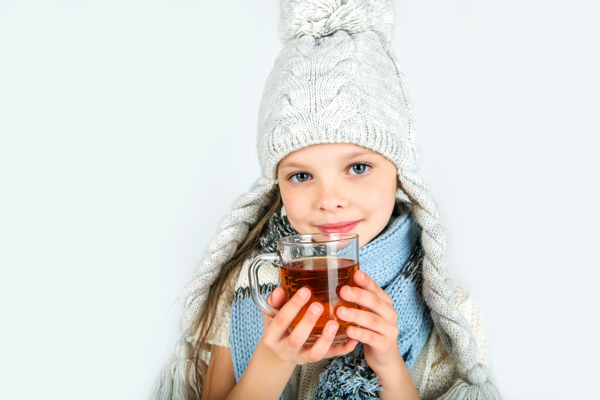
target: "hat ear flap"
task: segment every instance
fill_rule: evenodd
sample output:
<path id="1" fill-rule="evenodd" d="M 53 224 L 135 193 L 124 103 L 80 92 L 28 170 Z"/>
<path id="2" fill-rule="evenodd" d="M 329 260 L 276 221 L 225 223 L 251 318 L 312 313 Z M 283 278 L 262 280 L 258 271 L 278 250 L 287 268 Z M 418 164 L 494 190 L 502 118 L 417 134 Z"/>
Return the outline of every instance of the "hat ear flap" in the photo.
<path id="1" fill-rule="evenodd" d="M 452 290 L 446 282 L 446 264 L 445 260 L 446 244 L 446 237 L 442 226 L 442 222 L 428 187 L 422 178 L 413 170 L 400 170 L 399 176 L 402 189 L 412 202 L 412 209 L 415 219 L 422 229 L 421 236 L 421 243 L 425 252 L 423 263 L 423 297 L 430 310 L 431 316 L 439 336 L 446 349 L 467 371 L 466 380 L 458 380 L 450 391 L 442 398 L 447 400 L 472 398 L 483 399 L 501 399 L 494 385 L 488 380 L 486 368 L 477 362 L 478 350 L 476 341 L 468 321 L 460 311 L 452 305 Z"/>
<path id="2" fill-rule="evenodd" d="M 201 391 L 196 380 L 195 366 L 193 361 L 195 348 L 193 342 L 194 324 L 198 324 L 197 318 L 206 301 L 210 287 L 216 279 L 221 269 L 232 257 L 249 232 L 250 228 L 256 224 L 264 210 L 273 201 L 275 181 L 261 177 L 254 184 L 248 192 L 241 196 L 235 201 L 229 214 L 224 217 L 219 225 L 217 234 L 209 243 L 203 260 L 196 270 L 193 281 L 188 284 L 184 290 L 181 299 L 184 306 L 181 327 L 187 336 L 180 339 L 176 347 L 176 354 L 166 365 L 153 391 L 153 399 L 185 400 L 191 397 L 199 398 Z M 192 387 L 188 388 L 188 381 Z"/>
<path id="3" fill-rule="evenodd" d="M 182 327 L 185 332 L 194 321 L 207 296 L 209 287 L 215 280 L 222 266 L 229 261 L 239 246 L 243 242 L 252 226 L 257 223 L 262 211 L 270 204 L 273 199 L 274 180 L 263 178 L 259 178 L 253 185 L 249 191 L 241 196 L 235 201 L 229 214 L 224 217 L 219 225 L 217 234 L 208 245 L 204 259 L 195 272 L 194 280 L 185 287 L 183 294 L 184 312 L 182 322 Z"/>

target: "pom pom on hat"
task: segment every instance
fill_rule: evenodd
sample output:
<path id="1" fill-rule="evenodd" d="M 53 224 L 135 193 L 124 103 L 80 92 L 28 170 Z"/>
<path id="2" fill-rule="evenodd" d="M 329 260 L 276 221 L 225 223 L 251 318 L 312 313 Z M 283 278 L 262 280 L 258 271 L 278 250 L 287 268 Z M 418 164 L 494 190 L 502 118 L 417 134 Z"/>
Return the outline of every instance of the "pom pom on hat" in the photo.
<path id="1" fill-rule="evenodd" d="M 351 34 L 367 31 L 374 31 L 384 38 L 387 42 L 391 42 L 394 18 L 394 8 L 391 0 L 281 0 L 280 37 L 284 44 L 292 39 L 307 35 L 317 38 L 329 35 L 339 30 L 344 30 Z"/>

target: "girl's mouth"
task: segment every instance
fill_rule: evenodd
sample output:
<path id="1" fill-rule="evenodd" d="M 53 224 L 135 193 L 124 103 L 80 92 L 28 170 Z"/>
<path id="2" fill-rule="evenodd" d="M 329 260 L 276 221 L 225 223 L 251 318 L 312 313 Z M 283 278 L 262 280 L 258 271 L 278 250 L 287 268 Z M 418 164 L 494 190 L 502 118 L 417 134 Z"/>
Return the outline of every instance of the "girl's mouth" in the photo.
<path id="1" fill-rule="evenodd" d="M 356 220 L 354 221 L 344 221 L 335 223 L 319 225 L 315 225 L 322 233 L 341 232 L 345 233 L 349 232 L 357 226 L 363 220 Z"/>

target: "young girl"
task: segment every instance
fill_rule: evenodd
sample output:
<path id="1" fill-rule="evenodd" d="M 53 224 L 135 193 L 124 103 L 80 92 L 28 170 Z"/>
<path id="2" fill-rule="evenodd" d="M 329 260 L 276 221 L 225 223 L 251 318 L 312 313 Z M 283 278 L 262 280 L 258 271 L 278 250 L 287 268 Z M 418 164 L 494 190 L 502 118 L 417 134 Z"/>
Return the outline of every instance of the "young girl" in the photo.
<path id="1" fill-rule="evenodd" d="M 177 346 L 175 359 L 166 367 L 153 395 L 157 399 L 277 399 L 378 398 L 385 399 L 500 399 L 497 390 L 488 379 L 486 340 L 480 313 L 464 290 L 445 277 L 445 237 L 439 216 L 429 191 L 417 172 L 418 158 L 413 120 L 400 70 L 389 46 L 393 21 L 392 0 L 282 0 L 280 34 L 285 45 L 268 79 L 259 111 L 258 150 L 263 176 L 236 201 L 208 247 L 206 257 L 183 294 L 185 309 L 182 322 L 184 334 Z M 336 308 L 337 320 L 354 322 L 360 327 L 346 329 L 347 343 L 332 345 L 339 322 L 329 320 L 320 339 L 312 347 L 303 345 L 324 307 L 314 302 L 290 334 L 289 325 L 310 298 L 309 288 L 300 289 L 285 305 L 283 290 L 277 287 L 279 271 L 264 265 L 260 270 L 261 291 L 278 313 L 272 318 L 262 314 L 251 301 L 248 286 L 248 262 L 257 254 L 275 251 L 275 241 L 289 234 L 337 231 L 359 234 L 360 271 L 353 276 L 355 287 L 344 286 L 339 293 L 344 300 L 358 304 L 360 309 Z"/>

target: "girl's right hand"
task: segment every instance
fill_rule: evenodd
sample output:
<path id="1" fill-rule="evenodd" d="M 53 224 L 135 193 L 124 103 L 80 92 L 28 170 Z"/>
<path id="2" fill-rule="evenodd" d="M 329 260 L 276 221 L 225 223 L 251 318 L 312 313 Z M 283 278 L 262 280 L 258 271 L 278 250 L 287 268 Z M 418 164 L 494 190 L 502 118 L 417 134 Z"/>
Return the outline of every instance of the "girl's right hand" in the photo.
<path id="1" fill-rule="evenodd" d="M 277 310 L 277 314 L 272 318 L 265 315 L 263 321 L 263 335 L 260 341 L 275 354 L 281 361 L 290 361 L 296 364 L 302 364 L 308 362 L 315 362 L 322 359 L 346 354 L 353 350 L 359 341 L 350 338 L 345 344 L 332 345 L 339 324 L 333 320 L 328 321 L 323 330 L 322 336 L 311 346 L 303 346 L 309 336 L 312 329 L 323 311 L 323 306 L 317 302 L 312 303 L 303 317 L 290 334 L 289 327 L 302 308 L 310 299 L 310 290 L 304 286 L 284 305 L 285 294 L 282 288 L 276 288 L 267 299 L 267 303 L 272 307 Z"/>

